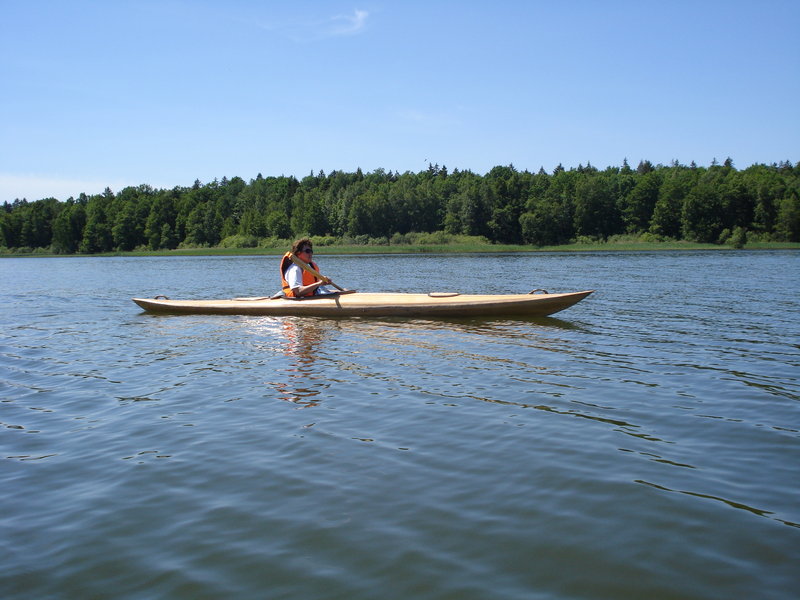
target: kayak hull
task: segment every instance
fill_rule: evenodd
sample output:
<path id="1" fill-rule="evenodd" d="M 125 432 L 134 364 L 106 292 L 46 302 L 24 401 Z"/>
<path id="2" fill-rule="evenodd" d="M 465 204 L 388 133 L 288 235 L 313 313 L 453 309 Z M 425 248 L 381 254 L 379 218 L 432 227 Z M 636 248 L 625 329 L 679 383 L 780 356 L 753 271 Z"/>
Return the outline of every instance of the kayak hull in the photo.
<path id="1" fill-rule="evenodd" d="M 170 314 L 204 314 L 345 317 L 454 317 L 477 316 L 491 317 L 502 316 L 546 316 L 568 308 L 591 294 L 593 290 L 559 294 L 474 295 L 450 294 L 368 293 L 337 294 L 297 299 L 242 298 L 211 300 L 179 300 L 132 298 L 134 302 L 147 312 Z"/>

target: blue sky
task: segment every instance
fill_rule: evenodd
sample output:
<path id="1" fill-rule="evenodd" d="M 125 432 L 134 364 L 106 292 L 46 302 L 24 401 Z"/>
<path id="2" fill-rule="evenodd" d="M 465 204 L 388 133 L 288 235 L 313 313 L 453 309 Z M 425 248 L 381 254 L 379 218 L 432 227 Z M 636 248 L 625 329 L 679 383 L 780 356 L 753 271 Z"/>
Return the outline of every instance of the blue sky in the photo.
<path id="1" fill-rule="evenodd" d="M 74 196 L 144 183 L 167 188 L 235 176 L 306 175 L 319 172 L 385 169 L 418 172 L 433 163 L 480 173 L 508 163 L 532 171 L 590 163 L 599 168 L 641 161 L 709 164 L 730 156 L 739 169 L 760 162 L 800 161 L 800 2 L 793 0 L 733 1 L 442 1 L 358 0 L 354 1 L 156 0 L 0 0 L 0 201 Z"/>

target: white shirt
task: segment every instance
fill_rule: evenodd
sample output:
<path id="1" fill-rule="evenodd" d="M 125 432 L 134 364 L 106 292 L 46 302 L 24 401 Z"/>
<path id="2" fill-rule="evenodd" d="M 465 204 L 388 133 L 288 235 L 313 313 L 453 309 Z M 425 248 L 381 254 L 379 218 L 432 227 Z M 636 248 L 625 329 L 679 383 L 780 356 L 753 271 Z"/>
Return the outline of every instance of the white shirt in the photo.
<path id="1" fill-rule="evenodd" d="M 285 273 L 285 278 L 288 285 L 290 289 L 294 289 L 303 286 L 302 280 L 303 278 L 302 274 L 303 272 L 301 268 L 295 264 L 291 264 L 288 268 Z"/>

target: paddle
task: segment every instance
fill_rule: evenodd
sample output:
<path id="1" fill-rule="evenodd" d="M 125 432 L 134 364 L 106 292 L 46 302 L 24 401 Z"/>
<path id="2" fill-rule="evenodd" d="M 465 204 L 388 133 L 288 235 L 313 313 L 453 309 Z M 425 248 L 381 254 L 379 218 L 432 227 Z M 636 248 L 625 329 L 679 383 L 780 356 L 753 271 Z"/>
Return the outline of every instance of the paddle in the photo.
<path id="1" fill-rule="evenodd" d="M 290 253 L 289 256 L 293 263 L 294 263 L 304 270 L 326 283 L 331 285 L 337 289 L 342 293 L 355 293 L 355 290 L 347 290 L 337 285 L 326 276 L 322 275 L 322 274 L 292 253 Z"/>

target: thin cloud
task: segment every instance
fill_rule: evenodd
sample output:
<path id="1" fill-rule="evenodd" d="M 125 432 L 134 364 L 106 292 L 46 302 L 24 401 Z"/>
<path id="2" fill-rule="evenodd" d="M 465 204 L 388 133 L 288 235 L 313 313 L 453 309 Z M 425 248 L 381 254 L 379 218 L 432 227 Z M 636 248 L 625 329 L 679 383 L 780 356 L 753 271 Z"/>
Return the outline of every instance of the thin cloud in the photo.
<path id="1" fill-rule="evenodd" d="M 363 32 L 367 28 L 369 12 L 363 10 L 355 9 L 352 14 L 343 14 L 325 18 L 306 20 L 307 19 L 271 22 L 255 21 L 256 25 L 265 31 L 281 33 L 293 41 L 302 43 L 311 42 L 332 38 L 357 35 Z"/>
<path id="2" fill-rule="evenodd" d="M 330 34 L 335 36 L 342 35 L 354 35 L 364 30 L 367 24 L 369 13 L 366 11 L 355 9 L 353 15 L 339 15 L 331 18 L 332 26 Z"/>
<path id="3" fill-rule="evenodd" d="M 72 179 L 33 174 L 0 173 L 0 203 L 6 201 L 10 203 L 18 199 L 24 199 L 32 201 L 53 197 L 63 201 L 71 197 L 76 198 L 82 193 L 89 195 L 102 193 L 108 186 L 114 191 L 118 191 L 129 185 L 139 185 L 120 181 L 107 181 L 103 182 L 95 180 Z"/>

